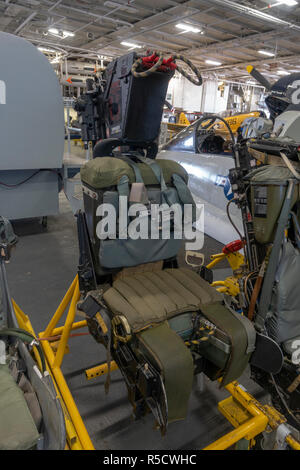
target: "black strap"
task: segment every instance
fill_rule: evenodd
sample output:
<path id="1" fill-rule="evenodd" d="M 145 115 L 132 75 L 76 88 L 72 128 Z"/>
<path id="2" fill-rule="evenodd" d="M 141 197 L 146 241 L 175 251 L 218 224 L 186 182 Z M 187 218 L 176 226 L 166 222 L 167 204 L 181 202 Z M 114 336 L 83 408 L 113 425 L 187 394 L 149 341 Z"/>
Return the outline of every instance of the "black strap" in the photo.
<path id="1" fill-rule="evenodd" d="M 295 239 L 298 249 L 300 249 L 300 227 L 298 219 L 295 213 L 291 211 L 292 220 L 294 228 L 294 233 Z"/>

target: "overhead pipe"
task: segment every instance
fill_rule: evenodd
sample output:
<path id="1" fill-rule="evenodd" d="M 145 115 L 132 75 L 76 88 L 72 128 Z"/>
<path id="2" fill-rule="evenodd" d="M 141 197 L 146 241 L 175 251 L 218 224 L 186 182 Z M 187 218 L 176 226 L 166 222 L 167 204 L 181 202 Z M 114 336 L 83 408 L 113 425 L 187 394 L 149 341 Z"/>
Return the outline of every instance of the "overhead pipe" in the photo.
<path id="1" fill-rule="evenodd" d="M 100 53 L 93 50 L 82 48 L 76 47 L 78 46 L 73 46 L 65 44 L 62 46 L 65 48 L 61 49 L 61 44 L 52 42 L 53 41 L 46 41 L 42 39 L 36 39 L 29 37 L 22 36 L 25 37 L 24 38 L 33 43 L 40 43 L 57 48 L 59 51 L 59 49 L 65 53 L 67 53 L 64 49 L 70 49 L 71 50 L 84 52 L 92 54 L 93 54 L 96 58 L 99 54 Z M 107 57 L 112 58 L 112 56 L 109 56 L 105 54 Z"/>
<path id="2" fill-rule="evenodd" d="M 134 25 L 128 22 L 103 15 L 99 15 L 86 10 L 84 10 L 77 8 L 60 4 L 60 8 L 62 8 L 73 11 L 83 14 L 87 16 L 91 16 L 99 19 L 104 20 L 110 21 L 114 23 L 121 24 L 132 28 L 135 26 Z"/>
<path id="3" fill-rule="evenodd" d="M 152 31 L 157 30 L 163 26 L 174 23 L 177 21 L 182 21 L 195 15 L 195 8 L 193 8 L 193 13 L 189 13 L 185 15 L 173 17 L 173 18 L 158 24 L 151 26 L 152 27 L 147 27 L 141 31 L 136 32 L 126 37 L 126 40 L 129 40 L 137 36 L 145 35 L 147 33 Z M 152 15 L 151 19 L 152 21 L 157 17 L 163 14 L 169 14 L 173 12 L 171 10 L 175 9 L 179 6 L 181 7 L 186 6 L 188 7 L 192 0 L 188 0 L 178 5 L 175 7 L 171 7 L 156 14 Z M 116 43 L 120 43 L 120 39 L 115 39 L 105 44 L 100 48 L 104 49 Z M 210 7 L 201 12 L 203 14 L 209 13 L 214 7 Z M 102 37 L 95 39 L 96 43 L 97 42 L 101 41 Z M 141 20 L 142 23 L 145 20 Z M 136 24 L 132 26 L 138 26 Z"/>
<path id="4" fill-rule="evenodd" d="M 276 25 L 282 29 L 290 29 L 299 32 L 300 28 L 297 24 L 284 20 L 280 19 L 276 17 L 263 12 L 229 0 L 209 0 L 210 4 L 221 6 L 222 8 L 227 7 L 238 13 L 266 22 L 272 23 Z"/>

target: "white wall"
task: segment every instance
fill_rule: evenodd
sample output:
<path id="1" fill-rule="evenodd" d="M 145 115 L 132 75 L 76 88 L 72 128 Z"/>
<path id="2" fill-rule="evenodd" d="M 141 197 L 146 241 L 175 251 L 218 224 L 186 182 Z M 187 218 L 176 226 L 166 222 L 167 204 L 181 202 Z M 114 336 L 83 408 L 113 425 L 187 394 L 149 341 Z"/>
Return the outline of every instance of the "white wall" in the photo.
<path id="1" fill-rule="evenodd" d="M 216 99 L 216 105 L 215 113 L 220 113 L 227 110 L 228 99 L 229 95 L 229 91 L 230 87 L 229 86 L 225 86 L 223 97 L 221 95 L 221 91 L 218 90 L 217 92 Z"/>
<path id="2" fill-rule="evenodd" d="M 262 89 L 258 88 L 256 88 L 253 93 L 250 108 L 250 110 L 253 111 L 257 110 L 259 107 L 257 103 L 258 102 L 262 101 Z"/>
<path id="3" fill-rule="evenodd" d="M 187 79 L 180 75 L 179 77 L 173 77 L 169 83 L 168 94 L 172 94 L 172 98 L 171 102 L 174 107 L 183 109 L 190 112 L 198 112 L 201 110 L 202 94 L 202 88 L 204 87 L 199 87 L 191 83 Z"/>
<path id="4" fill-rule="evenodd" d="M 228 101 L 229 90 L 229 86 L 225 86 L 223 98 L 221 95 L 221 91 L 218 90 L 218 81 L 206 80 L 203 85 L 203 95 L 201 111 L 208 113 L 219 113 L 226 110 Z"/>
<path id="5" fill-rule="evenodd" d="M 217 114 L 227 110 L 230 86 L 226 84 L 224 91 L 224 97 L 221 96 L 221 91 L 218 90 L 218 80 L 206 80 L 200 88 L 196 86 L 180 75 L 180 76 L 172 78 L 169 84 L 168 93 L 171 97 L 170 101 L 173 106 L 177 108 L 181 108 L 187 112 L 196 112 L 217 113 Z M 256 103 L 259 99 L 261 94 L 261 89 L 257 88 L 254 88 L 251 103 L 251 110 L 256 110 L 258 107 Z"/>
<path id="6" fill-rule="evenodd" d="M 179 77 L 173 77 L 169 84 L 168 92 L 171 96 L 171 102 L 174 107 L 183 109 L 188 112 L 196 112 L 219 113 L 226 110 L 227 106 L 229 90 L 229 86 L 225 86 L 224 95 L 222 98 L 221 91 L 218 90 L 218 81 L 206 80 L 200 88 L 196 86 L 180 75 Z"/>

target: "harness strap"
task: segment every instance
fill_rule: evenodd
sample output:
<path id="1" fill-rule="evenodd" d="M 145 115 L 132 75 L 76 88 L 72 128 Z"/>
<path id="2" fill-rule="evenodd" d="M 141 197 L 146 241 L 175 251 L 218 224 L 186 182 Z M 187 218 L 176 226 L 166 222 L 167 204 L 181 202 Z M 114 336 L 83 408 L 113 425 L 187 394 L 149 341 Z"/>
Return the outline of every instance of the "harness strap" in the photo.
<path id="1" fill-rule="evenodd" d="M 273 287 L 278 263 L 279 255 L 283 239 L 284 239 L 284 231 L 287 224 L 291 207 L 294 187 L 295 185 L 295 180 L 289 180 L 289 182 L 282 210 L 278 221 L 278 225 L 273 246 L 270 257 L 263 285 L 258 313 L 256 318 L 255 325 L 260 332 L 264 331 L 266 318 L 267 318 L 271 301 Z"/>
<path id="2" fill-rule="evenodd" d="M 117 188 L 120 197 L 121 196 L 125 196 L 128 198 L 130 193 L 129 186 L 129 179 L 127 175 L 123 175 L 120 179 L 118 183 Z"/>
<path id="3" fill-rule="evenodd" d="M 191 193 L 188 187 L 182 177 L 176 174 L 172 174 L 173 183 L 177 191 L 179 197 L 183 205 L 192 205 L 193 217 L 193 223 L 197 218 L 196 209 L 196 205 Z"/>
<path id="4" fill-rule="evenodd" d="M 134 162 L 129 158 L 125 156 L 122 156 L 122 158 L 119 158 L 123 160 L 131 166 L 135 174 L 135 178 L 137 183 L 144 183 L 140 170 L 137 164 Z"/>
<path id="5" fill-rule="evenodd" d="M 160 166 L 153 160 L 145 157 L 137 156 L 135 157 L 141 161 L 141 162 L 150 166 L 152 170 L 155 175 L 161 186 L 161 191 L 163 192 L 167 190 L 167 186 L 164 179 L 162 170 Z"/>

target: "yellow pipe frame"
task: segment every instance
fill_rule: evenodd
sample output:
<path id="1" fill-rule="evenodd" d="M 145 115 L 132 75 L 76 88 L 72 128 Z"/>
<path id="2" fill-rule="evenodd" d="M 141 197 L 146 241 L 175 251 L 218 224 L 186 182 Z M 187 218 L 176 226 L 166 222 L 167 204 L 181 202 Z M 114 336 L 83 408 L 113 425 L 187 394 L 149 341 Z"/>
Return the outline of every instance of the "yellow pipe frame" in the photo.
<path id="1" fill-rule="evenodd" d="M 204 448 L 203 450 L 224 450 L 231 447 L 242 439 L 245 439 L 249 441 L 264 431 L 267 427 L 269 422 L 268 418 L 264 412 L 256 406 L 256 402 L 254 398 L 242 389 L 237 382 L 235 382 L 225 387 L 232 397 L 238 401 L 242 406 L 251 416 L 247 421 L 239 426 L 234 430 L 225 435 L 210 445 Z"/>
<path id="2" fill-rule="evenodd" d="M 69 446 L 73 449 L 94 450 L 94 447 L 78 410 L 74 400 L 62 373 L 61 367 L 71 331 L 86 326 L 86 321 L 83 321 L 74 323 L 76 312 L 76 305 L 80 298 L 78 276 L 76 276 L 55 313 L 44 332 L 40 332 L 41 343 L 43 350 L 50 368 L 52 377 L 54 378 L 67 411 L 70 423 L 66 420 L 68 427 L 67 432 Z M 54 352 L 48 339 L 49 337 L 61 335 L 56 352 Z M 57 328 L 57 324 L 67 309 L 69 304 L 69 307 L 64 326 Z"/>
<path id="3" fill-rule="evenodd" d="M 280 425 L 286 421 L 284 417 L 273 408 L 267 405 L 265 406 L 261 405 L 258 401 L 240 386 L 237 382 L 233 382 L 225 387 L 232 397 L 242 408 L 249 416 L 249 418 L 235 429 L 222 437 L 210 445 L 204 448 L 203 450 L 225 450 L 231 447 L 243 439 L 250 441 L 267 429 L 268 427 L 274 430 Z M 290 433 L 286 438 L 286 442 L 293 450 L 300 450 L 300 444 Z M 219 405 L 219 409 L 222 413 L 222 401 Z M 234 425 L 235 419 L 230 421 Z M 223 413 L 227 419 L 229 418 Z"/>
<path id="4" fill-rule="evenodd" d="M 90 380 L 96 377 L 107 374 L 108 372 L 108 365 L 109 364 L 105 363 L 103 364 L 102 364 L 86 370 L 85 372 L 87 380 Z M 112 361 L 110 365 L 110 370 L 111 372 L 118 369 L 118 366 L 115 361 Z"/>
<path id="5" fill-rule="evenodd" d="M 80 442 L 77 437 L 77 435 L 59 390 L 55 380 L 52 374 L 46 356 L 46 368 L 52 377 L 54 386 L 57 394 L 57 397 L 60 401 L 63 410 L 65 421 L 66 432 L 67 438 L 66 450 L 84 450 Z M 12 302 L 19 327 L 29 332 L 36 337 L 35 332 L 28 317 L 15 302 L 12 298 Z M 33 349 L 33 354 L 39 368 L 42 372 L 41 358 L 35 346 Z M 54 334 L 59 334 L 58 332 Z"/>
<path id="6" fill-rule="evenodd" d="M 76 306 L 80 296 L 78 276 L 76 276 L 55 313 L 44 332 L 40 333 L 39 337 L 45 355 L 47 368 L 53 379 L 56 391 L 63 407 L 67 436 L 67 449 L 76 450 L 95 450 L 62 372 L 61 367 L 71 330 L 76 330 L 87 326 L 87 321 L 74 322 L 76 311 Z M 227 399 L 219 403 L 219 409 L 236 429 L 230 432 L 202 450 L 224 450 L 231 447 L 243 439 L 250 441 L 267 429 L 268 426 L 275 429 L 286 420 L 272 407 L 262 405 L 236 382 L 226 385 L 226 390 L 231 394 L 232 400 L 237 402 L 242 410 L 243 418 L 242 422 L 224 413 L 221 406 Z M 13 300 L 13 304 L 19 325 L 23 328 L 35 335 L 29 319 Z M 86 376 L 88 380 L 108 372 L 108 365 L 105 363 L 86 370 Z M 290 447 L 296 450 L 300 450 L 300 444 L 291 434 L 286 437 L 286 441 Z M 50 338 L 57 335 L 61 336 L 58 342 L 58 346 L 55 352 L 51 345 Z M 65 312 L 68 306 L 69 307 L 64 326 L 56 327 Z M 215 255 L 213 263 L 217 263 L 227 255 Z M 39 367 L 40 361 L 38 353 L 34 348 L 33 352 Z M 110 368 L 112 372 L 118 368 L 116 363 L 112 360 Z"/>

